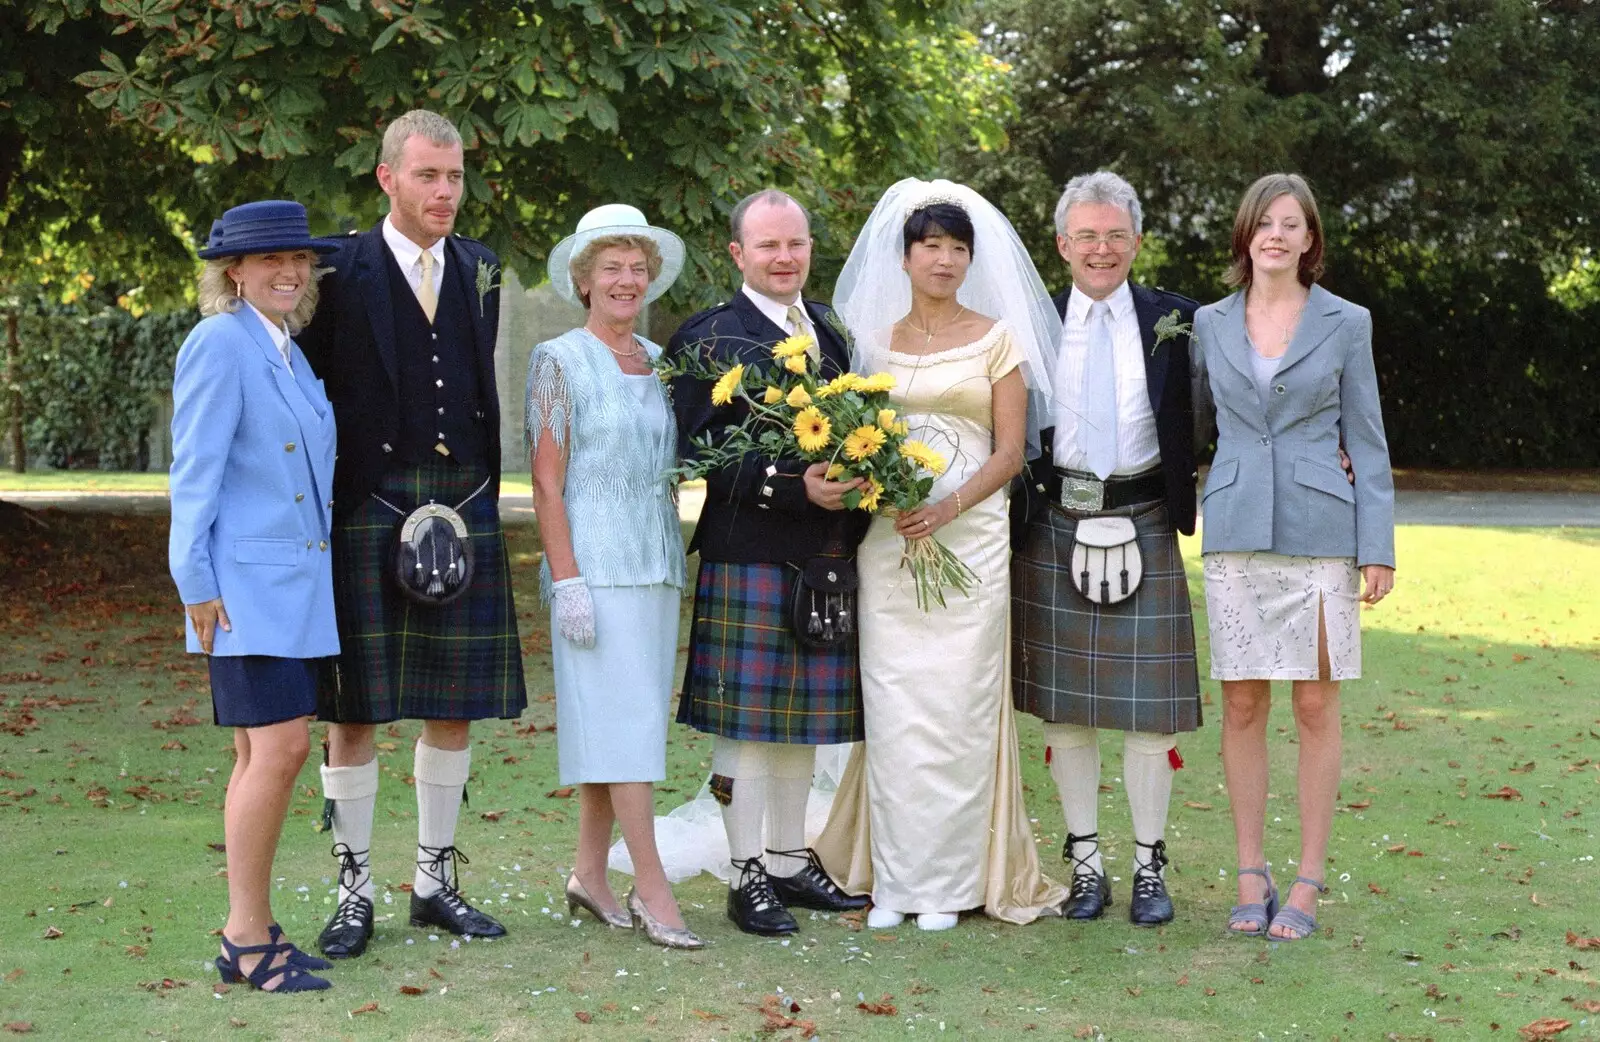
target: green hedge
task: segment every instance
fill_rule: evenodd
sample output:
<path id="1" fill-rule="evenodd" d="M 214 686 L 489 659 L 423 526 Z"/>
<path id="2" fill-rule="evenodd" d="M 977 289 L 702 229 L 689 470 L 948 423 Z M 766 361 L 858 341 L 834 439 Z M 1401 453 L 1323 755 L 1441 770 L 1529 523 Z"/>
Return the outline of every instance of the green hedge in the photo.
<path id="1" fill-rule="evenodd" d="M 192 311 L 145 314 L 139 318 L 113 305 L 70 306 L 36 303 L 23 309 L 17 328 L 20 345 L 19 372 L 25 440 L 33 461 L 61 469 L 144 470 L 150 465 L 149 432 L 158 415 L 162 395 L 170 390 L 176 352 L 199 317 Z"/>

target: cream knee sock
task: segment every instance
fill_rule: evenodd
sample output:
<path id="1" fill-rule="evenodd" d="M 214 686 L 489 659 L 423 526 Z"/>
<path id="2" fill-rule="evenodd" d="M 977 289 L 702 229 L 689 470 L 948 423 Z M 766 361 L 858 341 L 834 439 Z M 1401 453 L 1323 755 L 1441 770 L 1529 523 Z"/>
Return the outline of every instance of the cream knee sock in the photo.
<path id="1" fill-rule="evenodd" d="M 1163 839 L 1169 806 L 1174 772 L 1167 753 L 1177 744 L 1174 735 L 1127 732 L 1125 736 L 1123 774 L 1135 840 L 1143 844 L 1153 844 Z M 1135 845 L 1135 860 L 1137 865 L 1148 865 L 1151 854 L 1150 848 Z"/>
<path id="2" fill-rule="evenodd" d="M 713 746 L 712 771 L 731 783 L 731 798 L 721 808 L 734 873 L 733 884 L 738 885 L 739 862 L 754 858 L 761 858 L 764 850 L 763 832 L 770 768 L 762 749 L 763 744 L 717 737 Z"/>
<path id="3" fill-rule="evenodd" d="M 805 847 L 805 818 L 815 761 L 815 746 L 773 743 L 768 752 L 771 771 L 766 798 L 766 861 L 770 875 L 789 876 L 801 871 L 807 863 L 805 859 L 771 852 L 801 849 Z"/>
<path id="4" fill-rule="evenodd" d="M 371 901 L 375 895 L 368 862 L 379 774 L 376 758 L 366 764 L 342 767 L 322 766 L 321 775 L 324 797 L 334 801 L 333 828 L 334 845 L 348 849 L 353 860 L 355 875 L 353 880 L 341 870 L 338 899 L 342 903 L 352 895 L 359 895 Z"/>
<path id="5" fill-rule="evenodd" d="M 425 744 L 419 739 L 415 747 L 414 772 L 418 809 L 418 865 L 413 882 L 413 892 L 421 897 L 428 897 L 442 889 L 442 881 L 422 867 L 435 864 L 435 856 L 422 848 L 438 849 L 453 846 L 463 790 L 470 772 L 471 748 L 455 751 L 439 749 Z"/>
<path id="6" fill-rule="evenodd" d="M 1051 750 L 1050 772 L 1058 788 L 1068 834 L 1081 836 L 1098 833 L 1098 792 L 1100 773 L 1100 757 L 1097 729 L 1076 725 L 1045 722 L 1044 728 L 1045 739 Z M 1097 845 L 1087 858 L 1088 868 L 1074 863 L 1074 872 L 1103 872 L 1102 858 Z M 1077 844 L 1073 854 L 1081 856 L 1088 844 Z"/>

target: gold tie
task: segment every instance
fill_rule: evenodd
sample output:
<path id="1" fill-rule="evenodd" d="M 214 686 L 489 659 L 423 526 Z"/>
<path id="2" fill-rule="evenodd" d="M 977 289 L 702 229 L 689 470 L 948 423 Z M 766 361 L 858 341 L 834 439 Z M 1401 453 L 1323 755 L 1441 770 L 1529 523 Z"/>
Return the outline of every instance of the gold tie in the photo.
<path id="1" fill-rule="evenodd" d="M 430 250 L 424 249 L 421 254 L 421 278 L 417 293 L 419 303 L 430 324 L 433 322 L 437 307 L 437 299 L 432 274 L 434 258 Z"/>
<path id="2" fill-rule="evenodd" d="M 786 317 L 792 328 L 792 334 L 798 336 L 808 335 L 809 331 L 807 326 L 802 308 L 797 304 L 789 306 Z M 819 368 L 821 364 L 820 345 L 813 334 L 808 351 L 808 356 L 813 364 Z"/>

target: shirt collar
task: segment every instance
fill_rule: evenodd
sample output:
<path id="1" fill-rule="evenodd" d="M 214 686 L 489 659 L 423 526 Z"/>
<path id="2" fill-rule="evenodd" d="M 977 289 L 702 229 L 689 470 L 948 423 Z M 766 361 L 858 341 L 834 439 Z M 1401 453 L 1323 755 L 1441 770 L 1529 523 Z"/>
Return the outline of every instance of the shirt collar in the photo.
<path id="1" fill-rule="evenodd" d="M 1122 321 L 1133 309 L 1134 303 L 1128 281 L 1124 280 L 1106 299 L 1113 321 Z M 1086 322 L 1089 310 L 1094 301 L 1074 285 L 1069 298 L 1068 307 L 1068 314 L 1080 325 Z"/>
<path id="2" fill-rule="evenodd" d="M 402 271 L 409 274 L 418 264 L 423 249 L 402 233 L 394 226 L 391 215 L 385 217 L 382 226 L 383 237 Z M 442 267 L 445 259 L 444 238 L 440 237 L 429 249 L 434 259 L 436 267 Z"/>
<path id="3" fill-rule="evenodd" d="M 742 285 L 741 290 L 769 320 L 781 330 L 788 330 L 788 307 L 799 305 L 804 314 L 803 298 L 798 294 L 792 304 L 780 303 L 756 291 L 746 283 Z"/>
<path id="4" fill-rule="evenodd" d="M 263 313 L 246 299 L 245 304 L 256 317 L 267 331 L 274 347 L 287 359 L 287 345 L 289 341 L 289 336 L 287 332 L 268 319 Z"/>

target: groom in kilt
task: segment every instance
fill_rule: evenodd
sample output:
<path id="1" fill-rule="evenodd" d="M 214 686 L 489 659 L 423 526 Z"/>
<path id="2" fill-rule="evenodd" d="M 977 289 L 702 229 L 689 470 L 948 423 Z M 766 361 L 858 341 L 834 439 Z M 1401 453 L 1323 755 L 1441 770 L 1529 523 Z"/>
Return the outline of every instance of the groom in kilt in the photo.
<path id="1" fill-rule="evenodd" d="M 1071 269 L 1073 286 L 1055 299 L 1064 324 L 1057 364 L 1055 427 L 1042 433 L 1043 454 L 1028 464 L 1013 500 L 1012 617 L 1013 696 L 1016 707 L 1043 719 L 1049 768 L 1059 790 L 1068 835 L 1063 851 L 1074 872 L 1066 918 L 1096 920 L 1113 901 L 1098 843 L 1099 728 L 1124 731 L 1123 779 L 1132 820 L 1134 859 L 1129 915 L 1134 925 L 1159 926 L 1175 916 L 1162 871 L 1167 863 L 1164 835 L 1174 771 L 1182 765 L 1175 738 L 1202 723 L 1191 603 L 1177 535 L 1193 533 L 1196 518 L 1194 424 L 1187 327 L 1167 333 L 1168 327 L 1192 322 L 1196 301 L 1127 281 L 1141 241 L 1141 207 L 1134 189 L 1118 175 L 1103 171 L 1074 178 L 1066 186 L 1055 212 L 1058 250 Z M 1081 595 L 1071 558 L 1079 522 L 1096 517 L 1131 518 L 1144 568 L 1142 580 L 1129 598 L 1105 605 Z"/>
<path id="2" fill-rule="evenodd" d="M 822 650 L 799 644 L 789 621 L 798 567 L 824 557 L 848 567 L 870 519 L 864 512 L 843 510 L 842 497 L 859 483 L 826 481 L 826 465 L 751 456 L 708 475 L 706 501 L 688 551 L 700 553 L 685 681 L 677 720 L 714 736 L 711 791 L 721 805 L 735 875 L 726 904 L 729 918 L 745 932 L 774 937 L 799 929 L 789 907 L 839 911 L 863 908 L 869 899 L 847 895 L 829 878 L 805 840 L 805 814 L 817 745 L 856 742 L 865 737 L 855 634 Z M 712 362 L 772 366 L 771 346 L 794 334 L 815 338 L 813 362 L 826 380 L 849 370 L 849 352 L 827 305 L 802 298 L 812 243 L 807 212 L 792 197 L 768 189 L 741 200 L 732 211 L 730 253 L 744 284 L 729 302 L 690 317 L 670 339 L 667 355 L 675 360 L 694 353 Z M 714 406 L 709 382 L 684 375 L 674 381 L 672 392 L 682 455 L 693 455 L 692 440 L 742 422 L 748 407 L 740 400 Z"/>
<path id="3" fill-rule="evenodd" d="M 379 776 L 375 742 L 376 726 L 405 718 L 424 721 L 413 755 L 418 831 L 409 913 L 411 925 L 489 938 L 506 932 L 493 918 L 470 905 L 458 891 L 455 831 L 470 766 L 469 730 L 472 719 L 518 717 L 527 703 L 509 571 L 498 511 L 501 446 L 494 362 L 499 296 L 493 284 L 496 258 L 483 244 L 451 234 L 463 187 L 463 144 L 457 128 L 441 115 L 417 109 L 394 120 L 384 135 L 377 175 L 391 211 L 377 227 L 344 240 L 321 284 L 321 307 L 299 341 L 327 388 L 338 426 L 332 539 L 335 605 L 342 652 L 324 665 L 319 688 L 319 718 L 330 723 L 322 783 L 339 866 L 338 906 L 318 940 L 329 958 L 359 957 L 372 937 L 374 888 L 368 859 Z M 396 530 L 404 514 L 431 502 L 454 508 L 467 527 L 474 568 L 465 592 L 447 603 L 420 603 L 407 597 L 394 573 Z"/>

